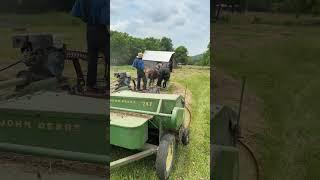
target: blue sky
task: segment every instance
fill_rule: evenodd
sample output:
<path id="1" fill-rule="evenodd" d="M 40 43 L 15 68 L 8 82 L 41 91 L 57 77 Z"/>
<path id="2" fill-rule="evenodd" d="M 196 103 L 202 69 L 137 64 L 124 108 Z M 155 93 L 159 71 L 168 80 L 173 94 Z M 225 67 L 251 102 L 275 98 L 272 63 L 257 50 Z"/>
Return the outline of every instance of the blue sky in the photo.
<path id="1" fill-rule="evenodd" d="M 159 1 L 151 0 L 111 0 L 111 30 L 115 30 L 128 33 L 133 36 L 142 38 L 151 37 L 160 38 L 164 36 L 171 38 L 175 47 L 182 45 L 188 48 L 189 52 L 189 55 L 196 55 L 202 53 L 207 50 L 207 46 L 210 39 L 210 0 L 180 0 L 176 1 L 172 0 L 163 0 Z"/>

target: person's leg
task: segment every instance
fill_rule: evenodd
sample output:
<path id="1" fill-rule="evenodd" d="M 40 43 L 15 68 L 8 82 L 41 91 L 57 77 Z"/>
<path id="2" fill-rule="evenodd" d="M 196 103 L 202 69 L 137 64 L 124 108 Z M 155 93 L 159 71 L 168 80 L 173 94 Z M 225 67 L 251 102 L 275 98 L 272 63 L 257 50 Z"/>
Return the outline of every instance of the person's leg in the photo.
<path id="1" fill-rule="evenodd" d="M 143 80 L 143 89 L 146 90 L 147 84 L 147 79 L 144 73 L 143 74 L 142 78 Z"/>
<path id="2" fill-rule="evenodd" d="M 138 72 L 137 74 L 137 90 L 140 90 L 141 78 Z"/>
<path id="3" fill-rule="evenodd" d="M 105 25 L 101 25 L 99 28 L 100 34 L 102 34 L 98 37 L 100 37 L 101 45 L 103 51 L 102 51 L 104 55 L 105 67 L 105 77 L 109 82 L 110 75 L 109 71 L 110 63 L 109 65 L 110 46 L 109 42 L 110 38 L 107 27 Z"/>
<path id="4" fill-rule="evenodd" d="M 97 69 L 98 51 L 99 51 L 97 39 L 99 39 L 95 36 L 97 36 L 97 28 L 94 26 L 88 25 L 87 28 L 87 42 L 88 56 L 87 81 L 87 86 L 91 88 L 95 86 L 96 84 L 97 73 Z"/>

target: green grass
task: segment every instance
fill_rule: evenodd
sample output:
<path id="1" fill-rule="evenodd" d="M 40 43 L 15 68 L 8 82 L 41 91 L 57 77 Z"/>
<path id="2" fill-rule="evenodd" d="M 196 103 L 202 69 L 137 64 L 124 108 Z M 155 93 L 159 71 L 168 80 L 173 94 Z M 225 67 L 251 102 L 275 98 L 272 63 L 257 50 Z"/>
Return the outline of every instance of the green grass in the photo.
<path id="1" fill-rule="evenodd" d="M 286 16 L 277 15 L 276 23 L 254 24 L 249 23 L 254 14 L 244 16 L 230 17 L 235 19 L 235 23 L 219 23 L 215 25 L 216 33 L 216 40 L 217 48 L 215 52 L 216 58 L 214 63 L 217 67 L 237 78 L 243 75 L 247 76 L 249 88 L 254 90 L 259 97 L 263 99 L 264 103 L 264 112 L 262 112 L 266 122 L 266 129 L 257 136 L 256 140 L 258 144 L 258 152 L 261 157 L 260 161 L 264 179 L 271 179 L 269 180 L 279 179 L 297 180 L 306 179 L 311 180 L 320 178 L 319 166 L 320 168 L 320 120 L 319 102 L 320 96 L 320 60 L 319 62 L 320 53 L 319 49 L 320 45 L 320 26 L 298 26 L 300 25 L 288 26 L 279 22 L 286 22 L 291 17 Z M 257 14 L 263 19 L 273 20 L 268 15 Z M 295 22 L 294 17 L 290 19 Z"/>
<path id="2" fill-rule="evenodd" d="M 178 146 L 175 162 L 175 167 L 172 172 L 171 179 L 209 179 L 210 167 L 209 161 L 210 153 L 210 102 L 209 98 L 210 92 L 210 84 L 209 69 L 196 69 L 183 68 L 181 69 L 177 69 L 172 75 L 171 81 L 188 88 L 192 94 L 192 101 L 191 105 L 193 117 L 191 127 L 191 143 L 187 146 Z M 155 156 L 153 156 L 111 171 L 111 178 L 115 180 L 132 179 L 157 179 L 155 171 Z M 123 71 L 128 72 L 135 77 L 135 71 L 129 66 L 112 67 L 112 73 L 117 71 L 119 72 Z M 113 153 L 113 158 L 117 158 L 125 156 L 129 151 L 119 150 L 117 149 L 115 153 Z M 189 75 L 185 75 L 187 71 Z"/>

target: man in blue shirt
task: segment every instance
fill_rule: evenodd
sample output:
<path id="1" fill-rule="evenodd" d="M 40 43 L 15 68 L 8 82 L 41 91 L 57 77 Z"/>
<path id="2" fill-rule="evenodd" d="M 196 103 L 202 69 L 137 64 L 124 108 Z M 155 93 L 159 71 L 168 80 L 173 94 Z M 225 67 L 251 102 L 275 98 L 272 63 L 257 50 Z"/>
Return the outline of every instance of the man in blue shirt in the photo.
<path id="1" fill-rule="evenodd" d="M 109 0 L 76 0 L 71 12 L 72 16 L 78 17 L 87 24 L 87 44 L 88 56 L 87 89 L 90 90 L 94 90 L 96 85 L 97 77 L 97 66 L 98 56 L 99 52 L 103 52 L 104 54 L 106 66 L 107 68 L 107 57 L 109 57 L 109 40 L 108 29 L 110 22 L 109 13 L 110 15 L 110 4 Z M 107 77 L 105 78 L 109 79 L 109 72 L 107 72 Z"/>
<path id="2" fill-rule="evenodd" d="M 137 69 L 137 90 L 141 90 L 140 89 L 141 78 L 143 81 L 143 90 L 146 90 L 147 81 L 144 70 L 144 61 L 142 60 L 143 54 L 144 53 L 138 53 L 138 55 L 134 60 L 132 66 Z"/>

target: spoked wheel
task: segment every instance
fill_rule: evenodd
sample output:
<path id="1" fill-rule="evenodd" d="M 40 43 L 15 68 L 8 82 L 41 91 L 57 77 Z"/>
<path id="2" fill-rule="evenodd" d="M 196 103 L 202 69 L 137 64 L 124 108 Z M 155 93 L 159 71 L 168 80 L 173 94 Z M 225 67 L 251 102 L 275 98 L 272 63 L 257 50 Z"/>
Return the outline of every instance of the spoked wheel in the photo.
<path id="1" fill-rule="evenodd" d="M 175 147 L 176 143 L 175 136 L 170 134 L 167 134 L 163 136 L 160 142 L 159 148 L 157 154 L 156 163 L 156 167 L 157 175 L 159 176 L 160 180 L 167 180 L 169 177 L 169 175 L 173 167 L 175 154 Z"/>

